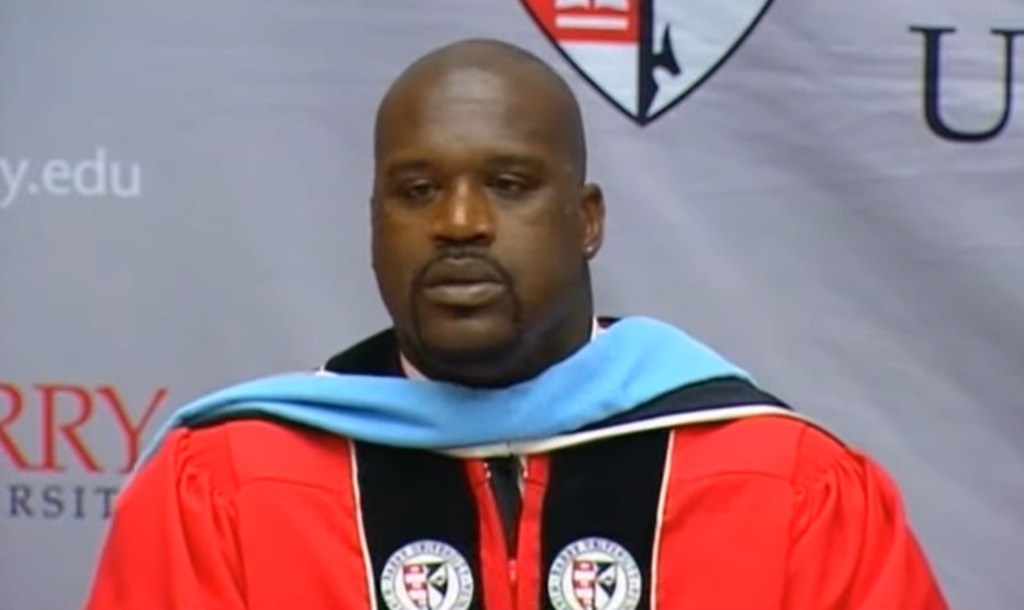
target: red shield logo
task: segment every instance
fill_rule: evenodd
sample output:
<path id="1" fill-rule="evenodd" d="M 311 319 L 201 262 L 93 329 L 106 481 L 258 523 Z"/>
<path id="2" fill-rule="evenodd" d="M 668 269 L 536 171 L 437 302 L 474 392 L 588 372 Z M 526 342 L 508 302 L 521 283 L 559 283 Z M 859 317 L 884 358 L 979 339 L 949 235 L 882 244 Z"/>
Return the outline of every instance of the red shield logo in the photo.
<path id="1" fill-rule="evenodd" d="M 548 38 L 581 75 L 613 105 L 640 125 L 647 125 L 674 107 L 700 86 L 735 52 L 765 14 L 774 0 L 520 0 Z"/>

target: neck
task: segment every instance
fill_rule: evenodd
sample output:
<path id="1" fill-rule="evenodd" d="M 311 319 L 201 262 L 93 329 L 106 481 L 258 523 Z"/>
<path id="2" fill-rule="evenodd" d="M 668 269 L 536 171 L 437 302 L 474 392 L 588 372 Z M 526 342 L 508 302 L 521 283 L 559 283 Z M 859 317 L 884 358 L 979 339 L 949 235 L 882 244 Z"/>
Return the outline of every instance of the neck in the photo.
<path id="1" fill-rule="evenodd" d="M 532 333 L 534 341 L 524 341 L 520 348 L 495 358 L 456 363 L 436 362 L 422 358 L 415 358 L 411 352 L 403 349 L 401 353 L 401 364 L 407 377 L 448 382 L 475 388 L 499 388 L 514 385 L 538 376 L 545 370 L 574 354 L 601 330 L 593 314 L 589 312 L 584 316 L 577 316 L 553 330 L 545 329 Z"/>
<path id="2" fill-rule="evenodd" d="M 425 374 L 411 362 L 403 351 L 400 355 L 400 361 L 402 370 L 406 377 L 411 379 L 422 380 L 429 379 L 440 380 L 436 377 L 429 377 Z M 604 330 L 594 316 L 591 323 L 591 331 L 588 341 L 591 340 Z"/>

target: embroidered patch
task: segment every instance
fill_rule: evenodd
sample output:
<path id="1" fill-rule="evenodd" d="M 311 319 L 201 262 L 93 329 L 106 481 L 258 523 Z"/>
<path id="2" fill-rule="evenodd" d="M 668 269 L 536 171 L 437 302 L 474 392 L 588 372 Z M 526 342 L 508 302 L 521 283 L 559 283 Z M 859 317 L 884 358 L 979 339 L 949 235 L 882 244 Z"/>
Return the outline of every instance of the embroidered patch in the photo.
<path id="1" fill-rule="evenodd" d="M 384 600 L 390 610 L 467 610 L 472 602 L 474 585 L 471 569 L 462 555 L 451 546 L 434 540 L 423 540 L 406 545 L 390 556 L 382 572 L 380 584 Z"/>
<path id="2" fill-rule="evenodd" d="M 642 577 L 637 563 L 627 550 L 615 542 L 602 538 L 590 537 L 571 543 L 562 550 L 553 562 L 548 579 L 548 593 L 552 604 L 556 610 L 636 610 L 642 594 Z"/>

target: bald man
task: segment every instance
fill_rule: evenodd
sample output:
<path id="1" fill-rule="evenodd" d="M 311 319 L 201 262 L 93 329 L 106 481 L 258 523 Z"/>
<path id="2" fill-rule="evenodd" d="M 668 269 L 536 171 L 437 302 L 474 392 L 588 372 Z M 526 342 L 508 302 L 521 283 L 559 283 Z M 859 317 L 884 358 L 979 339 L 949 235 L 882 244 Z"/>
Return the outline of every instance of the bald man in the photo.
<path id="1" fill-rule="evenodd" d="M 756 386 L 746 373 L 673 326 L 644 317 L 603 318 L 595 314 L 588 264 L 601 247 L 604 222 L 603 192 L 587 180 L 585 136 L 576 99 L 561 78 L 531 54 L 499 42 L 473 40 L 446 46 L 416 61 L 393 83 L 379 107 L 375 131 L 372 231 L 373 268 L 392 326 L 328 359 L 319 371 L 270 377 L 232 386 L 183 407 L 163 426 L 119 498 L 87 605 L 90 610 L 473 610 L 939 610 L 947 607 L 905 517 L 895 485 L 878 465 Z"/>

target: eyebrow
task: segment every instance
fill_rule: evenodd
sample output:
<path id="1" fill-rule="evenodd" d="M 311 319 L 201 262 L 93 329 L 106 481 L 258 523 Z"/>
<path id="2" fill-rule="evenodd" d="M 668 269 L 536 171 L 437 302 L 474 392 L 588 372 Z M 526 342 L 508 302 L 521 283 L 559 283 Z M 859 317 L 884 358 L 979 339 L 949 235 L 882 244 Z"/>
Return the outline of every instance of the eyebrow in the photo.
<path id="1" fill-rule="evenodd" d="M 487 164 L 493 166 L 520 166 L 538 170 L 543 168 L 546 164 L 543 160 L 535 157 L 522 155 L 510 154 L 498 154 L 487 159 Z"/>
<path id="2" fill-rule="evenodd" d="M 500 153 L 484 156 L 483 164 L 492 168 L 519 167 L 528 169 L 532 171 L 543 171 L 551 165 L 547 160 L 531 155 L 512 153 Z M 436 164 L 427 159 L 418 157 L 414 158 L 396 159 L 386 164 L 384 170 L 384 175 L 391 177 L 401 176 L 407 174 L 427 172 L 433 168 Z"/>
<path id="3" fill-rule="evenodd" d="M 406 160 L 398 160 L 387 164 L 385 168 L 385 173 L 392 176 L 399 174 L 425 171 L 430 168 L 432 164 L 426 160 L 418 159 L 410 159 Z"/>

